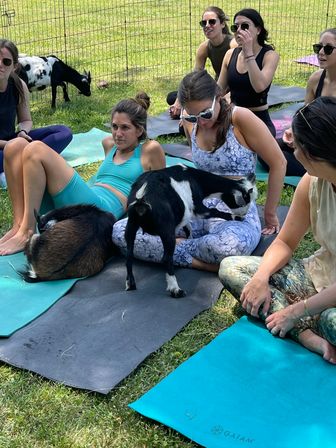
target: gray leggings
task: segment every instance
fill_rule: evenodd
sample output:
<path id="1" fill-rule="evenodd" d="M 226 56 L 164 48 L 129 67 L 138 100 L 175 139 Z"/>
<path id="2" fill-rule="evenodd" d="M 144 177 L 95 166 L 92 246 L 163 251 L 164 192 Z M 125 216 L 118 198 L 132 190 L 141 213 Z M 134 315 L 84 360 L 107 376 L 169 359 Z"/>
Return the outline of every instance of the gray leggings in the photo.
<path id="1" fill-rule="evenodd" d="M 302 300 L 317 293 L 309 276 L 304 267 L 302 260 L 291 259 L 287 265 L 271 276 L 270 281 L 270 286 L 272 297 L 270 308 L 270 313 L 277 311 L 288 306 L 294 302 Z M 235 256 L 224 259 L 221 263 L 219 273 L 219 278 L 224 286 L 234 297 L 239 298 L 244 287 L 258 269 L 262 257 L 247 256 Z M 336 345 L 336 308 L 329 308 L 313 318 L 302 318 L 295 328 L 289 334 L 296 340 L 298 335 L 302 331 L 309 328 L 327 340 L 334 345 Z"/>

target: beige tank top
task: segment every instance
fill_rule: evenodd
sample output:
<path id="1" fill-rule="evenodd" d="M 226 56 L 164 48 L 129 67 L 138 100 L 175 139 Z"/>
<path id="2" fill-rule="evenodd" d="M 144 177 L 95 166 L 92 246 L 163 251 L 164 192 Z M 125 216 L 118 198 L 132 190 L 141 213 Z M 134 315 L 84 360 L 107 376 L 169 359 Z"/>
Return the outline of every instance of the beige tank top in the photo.
<path id="1" fill-rule="evenodd" d="M 311 229 L 315 239 L 321 246 L 313 255 L 303 260 L 307 271 L 310 275 L 315 287 L 318 292 L 336 281 L 336 224 L 335 220 L 336 214 L 336 194 L 331 183 L 325 180 L 314 177 L 311 178 L 309 193 Z"/>

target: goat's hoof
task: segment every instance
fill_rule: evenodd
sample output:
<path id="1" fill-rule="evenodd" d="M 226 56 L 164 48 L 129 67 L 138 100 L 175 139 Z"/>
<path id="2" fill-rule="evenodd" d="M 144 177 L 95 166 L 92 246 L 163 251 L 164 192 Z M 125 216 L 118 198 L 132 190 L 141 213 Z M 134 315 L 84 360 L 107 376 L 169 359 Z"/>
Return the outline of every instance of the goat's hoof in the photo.
<path id="1" fill-rule="evenodd" d="M 132 283 L 128 281 L 126 281 L 126 285 L 125 290 L 127 291 L 134 290 L 138 289 L 136 287 L 136 284 L 134 283 Z"/>
<path id="2" fill-rule="evenodd" d="M 184 297 L 186 296 L 186 292 L 184 290 L 180 289 L 171 291 L 170 292 L 171 297 L 175 298 L 179 298 Z"/>

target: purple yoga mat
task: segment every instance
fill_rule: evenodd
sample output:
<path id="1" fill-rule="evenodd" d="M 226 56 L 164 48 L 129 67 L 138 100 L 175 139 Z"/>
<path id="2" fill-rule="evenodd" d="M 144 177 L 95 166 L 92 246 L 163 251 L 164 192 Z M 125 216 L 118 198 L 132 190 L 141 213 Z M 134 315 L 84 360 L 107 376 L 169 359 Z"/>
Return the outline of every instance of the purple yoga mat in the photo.
<path id="1" fill-rule="evenodd" d="M 303 64 L 311 65 L 319 67 L 319 64 L 316 53 L 311 55 L 305 56 L 301 58 L 295 59 L 295 62 Z"/>

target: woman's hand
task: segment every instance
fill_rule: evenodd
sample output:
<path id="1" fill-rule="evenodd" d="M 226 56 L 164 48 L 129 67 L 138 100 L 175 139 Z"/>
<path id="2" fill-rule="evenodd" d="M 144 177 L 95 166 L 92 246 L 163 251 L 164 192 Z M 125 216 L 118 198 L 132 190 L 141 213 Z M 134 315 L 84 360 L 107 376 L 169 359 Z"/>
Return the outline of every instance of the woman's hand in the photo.
<path id="1" fill-rule="evenodd" d="M 28 134 L 26 131 L 22 130 L 17 133 L 17 137 L 19 137 L 23 138 L 29 142 L 33 141 L 32 140 L 32 139 Z"/>
<path id="2" fill-rule="evenodd" d="M 280 337 L 285 337 L 286 333 L 294 327 L 299 318 L 295 316 L 291 305 L 287 307 L 274 313 L 267 317 L 265 322 L 268 329 L 273 335 L 279 334 Z"/>
<path id="3" fill-rule="evenodd" d="M 181 110 L 181 106 L 177 98 L 173 105 L 172 104 L 169 108 L 169 113 L 171 118 L 174 119 L 178 119 L 180 118 Z"/>
<path id="4" fill-rule="evenodd" d="M 245 285 L 241 294 L 240 299 L 242 306 L 246 311 L 248 313 L 255 317 L 259 317 L 259 310 L 262 305 L 262 313 L 265 317 L 268 312 L 271 300 L 271 293 L 270 288 L 268 282 L 259 278 L 255 276 Z"/>
<path id="5" fill-rule="evenodd" d="M 244 30 L 240 29 L 236 37 L 237 44 L 241 44 L 242 50 L 244 57 L 247 57 L 253 55 L 253 38 L 249 30 Z"/>
<path id="6" fill-rule="evenodd" d="M 278 218 L 276 214 L 274 213 L 265 213 L 265 218 L 264 216 L 265 224 L 265 225 L 261 232 L 263 236 L 264 235 L 271 235 L 275 233 L 279 233 L 280 227 L 280 223 Z"/>
<path id="7" fill-rule="evenodd" d="M 291 148 L 295 147 L 294 146 L 294 141 L 293 137 L 292 128 L 289 128 L 285 130 L 282 138 L 284 142 L 285 143 Z"/>

